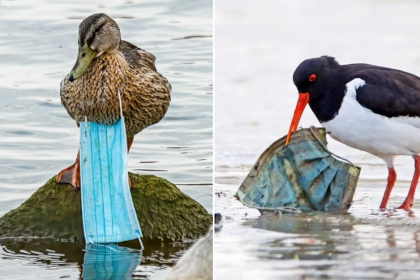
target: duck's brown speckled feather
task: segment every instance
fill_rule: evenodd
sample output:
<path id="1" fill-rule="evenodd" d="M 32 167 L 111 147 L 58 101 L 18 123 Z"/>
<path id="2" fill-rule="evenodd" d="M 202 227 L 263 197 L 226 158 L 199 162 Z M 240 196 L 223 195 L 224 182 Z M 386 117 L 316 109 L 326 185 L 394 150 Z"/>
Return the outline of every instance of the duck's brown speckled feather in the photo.
<path id="1" fill-rule="evenodd" d="M 168 108 L 170 101 L 171 86 L 166 78 L 156 71 L 155 64 L 155 56 L 125 41 L 121 41 L 120 53 L 104 54 L 94 60 L 82 76 L 72 82 L 69 81 L 69 75 L 61 82 L 61 100 L 69 115 L 78 123 L 84 121 L 86 116 L 89 121 L 105 124 L 113 124 L 120 119 L 119 111 L 118 91 L 120 91 L 124 116 L 126 124 L 127 137 L 133 136 L 145 128 L 158 122 L 163 118 Z"/>

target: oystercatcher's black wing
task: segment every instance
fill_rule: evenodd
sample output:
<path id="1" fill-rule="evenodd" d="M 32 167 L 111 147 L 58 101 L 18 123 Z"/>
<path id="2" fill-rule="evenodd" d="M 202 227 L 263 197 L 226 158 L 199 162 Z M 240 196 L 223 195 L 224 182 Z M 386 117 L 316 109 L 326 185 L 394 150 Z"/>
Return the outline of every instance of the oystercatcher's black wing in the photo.
<path id="1" fill-rule="evenodd" d="M 353 64 L 349 65 L 343 65 L 343 77 L 350 78 L 347 82 L 357 78 L 364 80 L 366 84 L 356 90 L 356 99 L 362 106 L 371 110 L 375 113 L 388 117 L 397 117 L 401 116 L 420 117 L 420 78 L 412 74 L 394 69 L 364 64 Z"/>

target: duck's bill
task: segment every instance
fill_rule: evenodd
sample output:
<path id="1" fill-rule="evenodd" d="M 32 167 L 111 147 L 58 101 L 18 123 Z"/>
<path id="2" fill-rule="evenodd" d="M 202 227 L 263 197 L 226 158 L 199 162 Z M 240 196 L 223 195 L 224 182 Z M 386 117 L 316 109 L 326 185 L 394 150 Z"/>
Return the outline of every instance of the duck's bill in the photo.
<path id="1" fill-rule="evenodd" d="M 297 103 L 292 121 L 289 130 L 286 140 L 286 146 L 288 145 L 292 132 L 296 132 L 300 120 L 304 110 L 306 106 L 309 102 L 309 93 L 299 93 L 299 98 Z"/>
<path id="2" fill-rule="evenodd" d="M 79 49 L 78 57 L 76 62 L 70 74 L 69 80 L 72 82 L 83 74 L 89 66 L 91 62 L 95 57 L 97 53 L 91 50 L 90 49 L 86 43 L 84 46 Z"/>

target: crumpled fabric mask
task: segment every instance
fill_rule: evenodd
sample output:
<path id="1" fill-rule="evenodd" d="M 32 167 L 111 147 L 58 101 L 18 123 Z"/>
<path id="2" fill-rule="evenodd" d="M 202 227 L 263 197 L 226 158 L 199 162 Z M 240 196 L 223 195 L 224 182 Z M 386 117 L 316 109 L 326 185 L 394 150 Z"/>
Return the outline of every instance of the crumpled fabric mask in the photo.
<path id="1" fill-rule="evenodd" d="M 308 129 L 301 129 L 293 133 L 289 145 L 285 145 L 286 136 L 277 140 L 261 155 L 238 190 L 236 196 L 244 205 L 262 210 L 285 210 L 289 208 L 307 211 L 335 211 L 348 209 L 351 205 L 361 168 L 336 158 L 326 148 L 327 143 L 325 129 L 312 127 Z"/>
<path id="2" fill-rule="evenodd" d="M 81 182 L 83 222 L 85 239 L 87 243 L 116 243 L 135 239 L 139 239 L 141 245 L 141 240 L 142 234 L 132 200 L 128 181 L 127 158 L 127 146 L 126 131 L 123 117 L 115 125 L 104 125 L 86 121 L 80 124 L 81 130 L 81 155 L 80 159 L 81 169 Z"/>

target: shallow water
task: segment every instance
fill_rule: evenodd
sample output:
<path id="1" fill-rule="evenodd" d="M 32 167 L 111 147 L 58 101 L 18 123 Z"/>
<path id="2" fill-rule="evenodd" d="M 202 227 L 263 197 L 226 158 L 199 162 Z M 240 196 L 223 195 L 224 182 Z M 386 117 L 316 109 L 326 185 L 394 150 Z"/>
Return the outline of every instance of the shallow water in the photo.
<path id="1" fill-rule="evenodd" d="M 171 82 L 173 89 L 171 105 L 164 120 L 140 133 L 136 138 L 129 156 L 129 171 L 142 174 L 152 174 L 165 178 L 174 183 L 184 192 L 199 202 L 211 213 L 212 209 L 212 175 L 213 171 L 212 146 L 212 98 L 212 41 L 212 1 L 207 0 L 191 1 L 180 0 L 144 1 L 120 1 L 112 4 L 101 1 L 73 1 L 66 3 L 54 0 L 33 0 L 13 1 L 1 0 L 0 5 L 0 211 L 0 216 L 18 206 L 55 174 L 74 162 L 78 148 L 79 132 L 75 123 L 60 104 L 59 89 L 60 82 L 73 66 L 76 58 L 78 26 L 82 19 L 91 14 L 101 12 L 107 13 L 116 20 L 120 27 L 123 39 L 151 52 L 157 57 L 157 69 Z M 78 279 L 84 254 L 81 249 L 69 254 L 69 246 L 55 245 L 55 251 L 64 254 L 65 263 L 54 265 L 44 265 L 42 259 L 34 255 L 21 254 L 11 255 L 2 249 L 0 255 L 0 278 L 7 274 L 7 279 L 27 279 L 36 275 L 45 279 L 56 279 L 60 276 Z M 168 267 L 172 266 L 190 244 L 167 244 L 160 247 L 146 247 L 141 265 L 137 267 L 134 273 L 139 278 L 163 279 Z M 49 244 L 37 249 L 44 253 L 54 245 Z M 71 259 L 68 254 L 74 255 Z"/>
<path id="2" fill-rule="evenodd" d="M 183 243 L 159 244 L 145 244 L 145 250 L 142 254 L 135 251 L 128 255 L 119 253 L 110 254 L 93 250 L 88 250 L 85 254 L 85 248 L 82 244 L 66 243 L 67 242 L 59 243 L 54 240 L 42 239 L 35 239 L 9 240 L 1 240 L 2 245 L 0 248 L 0 268 L 1 274 L 0 279 L 59 279 L 57 278 L 79 279 L 83 274 L 84 279 L 96 280 L 105 279 L 164 279 L 168 272 L 168 268 L 175 265 L 177 261 L 186 251 L 192 244 L 187 242 Z M 132 242 L 128 245 L 134 248 L 138 248 L 138 244 Z M 117 277 L 123 275 L 128 277 Z"/>
<path id="3" fill-rule="evenodd" d="M 386 185 L 387 169 L 381 160 L 369 154 L 349 148 L 329 138 L 329 149 L 363 168 L 352 206 L 348 214 L 338 215 L 262 215 L 256 210 L 245 207 L 233 197 L 237 189 L 261 153 L 273 142 L 287 133 L 297 100 L 297 91 L 293 84 L 292 75 L 298 64 L 305 59 L 327 54 L 336 57 L 342 64 L 361 62 L 397 68 L 420 75 L 420 37 L 414 35 L 420 22 L 417 12 L 420 8 L 420 3 L 416 1 L 281 1 L 267 0 L 263 5 L 256 1 L 227 0 L 218 2 L 215 9 L 216 57 L 215 81 L 217 93 L 215 100 L 215 212 L 220 212 L 223 216 L 221 228 L 215 236 L 215 279 L 275 279 L 281 277 L 289 279 L 417 279 L 420 272 L 420 197 L 418 193 L 411 213 L 393 209 L 401 204 L 407 194 L 413 171 L 414 161 L 408 157 L 398 157 L 396 163 L 398 181 L 390 199 L 388 211 L 380 212 L 378 208 Z M 309 108 L 303 114 L 301 125 L 305 127 L 319 124 Z"/>

